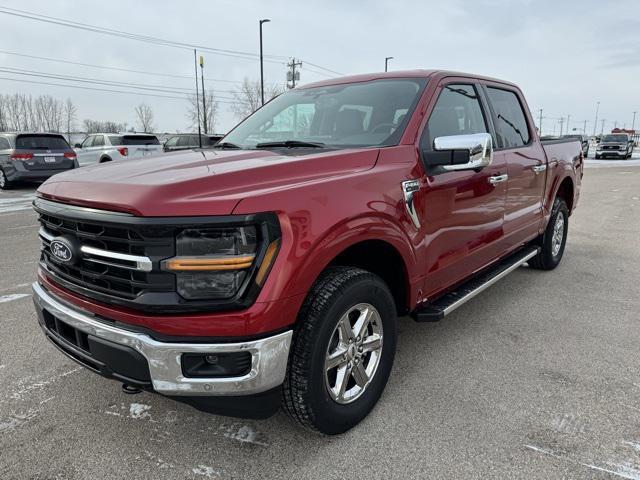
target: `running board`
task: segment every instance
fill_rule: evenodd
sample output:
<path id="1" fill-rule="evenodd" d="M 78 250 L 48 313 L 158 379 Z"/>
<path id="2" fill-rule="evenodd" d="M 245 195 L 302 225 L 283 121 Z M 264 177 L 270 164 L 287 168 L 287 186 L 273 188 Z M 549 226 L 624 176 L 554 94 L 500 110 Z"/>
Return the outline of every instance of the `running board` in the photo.
<path id="1" fill-rule="evenodd" d="M 539 253 L 540 247 L 528 247 L 509 256 L 490 267 L 461 285 L 454 290 L 444 295 L 433 302 L 424 304 L 410 314 L 416 322 L 437 322 L 456 309 L 525 263 Z"/>

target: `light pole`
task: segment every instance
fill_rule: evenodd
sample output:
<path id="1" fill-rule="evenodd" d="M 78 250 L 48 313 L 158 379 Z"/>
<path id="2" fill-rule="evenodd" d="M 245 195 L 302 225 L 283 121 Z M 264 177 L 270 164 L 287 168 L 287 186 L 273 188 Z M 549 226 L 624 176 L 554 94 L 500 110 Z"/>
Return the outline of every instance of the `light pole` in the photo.
<path id="1" fill-rule="evenodd" d="M 202 148 L 201 128 L 200 123 L 200 105 L 198 95 L 198 88 L 197 65 L 197 56 L 196 49 L 193 49 L 194 57 L 195 79 L 195 85 L 197 113 L 198 135 L 199 143 L 199 147 Z"/>
<path id="2" fill-rule="evenodd" d="M 204 59 L 202 54 L 199 59 L 199 63 L 201 68 L 201 83 L 202 93 L 203 115 L 203 123 L 204 133 L 206 136 L 208 132 L 207 119 L 207 113 L 205 95 L 204 77 L 203 75 Z"/>
<path id="3" fill-rule="evenodd" d="M 385 57 L 385 72 L 389 71 L 388 70 L 388 61 L 394 58 L 395 57 Z"/>
<path id="4" fill-rule="evenodd" d="M 263 63 L 263 42 L 262 29 L 263 23 L 267 23 L 270 22 L 270 19 L 260 19 L 259 22 L 260 49 L 260 68 L 261 90 L 261 104 L 264 105 L 264 84 Z"/>
<path id="5" fill-rule="evenodd" d="M 635 126 L 635 122 L 637 111 L 634 111 L 633 114 L 633 118 L 631 130 L 634 130 Z"/>
<path id="6" fill-rule="evenodd" d="M 600 135 L 602 136 L 603 134 L 604 129 L 604 125 L 606 121 L 606 119 L 602 119 L 601 122 L 602 123 Z"/>
<path id="7" fill-rule="evenodd" d="M 566 134 L 570 134 L 570 120 L 571 116 L 569 115 L 567 115 Z"/>
<path id="8" fill-rule="evenodd" d="M 596 134 L 596 131 L 598 119 L 598 115 L 600 102 L 598 100 L 596 111 L 594 123 L 593 136 L 597 135 Z"/>

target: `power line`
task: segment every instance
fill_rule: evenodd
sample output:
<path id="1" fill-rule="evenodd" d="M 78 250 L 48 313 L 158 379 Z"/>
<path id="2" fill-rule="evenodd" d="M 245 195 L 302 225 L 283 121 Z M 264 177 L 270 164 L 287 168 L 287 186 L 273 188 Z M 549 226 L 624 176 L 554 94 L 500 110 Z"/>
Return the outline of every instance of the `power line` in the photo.
<path id="1" fill-rule="evenodd" d="M 46 82 L 33 80 L 19 79 L 4 77 L 0 77 L 0 80 L 3 80 L 22 83 L 27 83 L 62 87 L 92 91 L 107 92 L 118 93 L 147 96 L 160 98 L 184 100 L 188 100 L 188 96 L 178 96 L 164 95 L 149 93 L 100 88 L 56 83 Z M 216 100 L 217 103 L 229 104 L 246 103 L 241 101 L 236 102 L 232 101 Z"/>
<path id="2" fill-rule="evenodd" d="M 83 23 L 12 8 L 0 5 L 0 13 L 27 19 L 98 33 L 149 43 L 162 46 L 168 46 L 190 50 L 194 48 L 204 51 L 220 55 L 251 60 L 255 60 L 260 57 L 257 53 L 215 48 L 183 42 L 179 42 L 156 37 L 137 34 Z M 280 55 L 264 55 L 264 61 L 284 65 L 283 59 L 287 61 L 288 57 Z M 342 73 L 308 61 L 304 60 L 307 64 L 336 75 L 345 75 Z"/>
<path id="3" fill-rule="evenodd" d="M 246 52 L 233 50 L 221 49 L 164 39 L 157 37 L 143 35 L 82 23 L 22 10 L 10 8 L 5 6 L 0 6 L 0 13 L 42 22 L 108 35 L 159 45 L 185 49 L 191 49 L 195 48 L 199 50 L 221 55 L 254 60 L 258 58 L 257 54 L 250 52 Z M 269 60 L 264 60 L 273 63 L 283 64 L 283 61 L 276 61 L 276 59 L 286 60 L 287 56 L 269 55 L 265 55 Z"/>
<path id="4" fill-rule="evenodd" d="M 24 75 L 64 80 L 69 81 L 101 85 L 122 87 L 153 91 L 161 93 L 190 93 L 192 89 L 184 87 L 176 87 L 157 85 L 142 84 L 136 83 L 115 81 L 73 76 L 21 69 L 12 67 L 0 67 L 0 72 L 20 75 Z M 218 95 L 219 92 L 226 93 L 237 93 L 232 90 L 207 90 L 222 99 L 226 97 Z M 227 99 L 232 100 L 232 98 L 225 98 Z"/>

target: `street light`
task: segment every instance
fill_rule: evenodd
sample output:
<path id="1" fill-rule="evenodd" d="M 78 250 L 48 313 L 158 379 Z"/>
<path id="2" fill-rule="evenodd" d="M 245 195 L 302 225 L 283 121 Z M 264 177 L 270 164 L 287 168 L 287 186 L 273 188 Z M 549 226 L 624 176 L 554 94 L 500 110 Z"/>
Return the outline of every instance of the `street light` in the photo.
<path id="1" fill-rule="evenodd" d="M 260 47 L 260 68 L 261 90 L 261 104 L 264 105 L 264 84 L 263 63 L 263 44 L 262 29 L 263 23 L 267 23 L 270 22 L 270 19 L 260 19 L 259 22 Z"/>
<path id="2" fill-rule="evenodd" d="M 593 136 L 597 135 L 596 134 L 596 131 L 598 119 L 598 115 L 600 102 L 598 100 L 597 105 L 595 117 L 594 124 Z"/>
<path id="3" fill-rule="evenodd" d="M 389 71 L 388 70 L 388 62 L 389 60 L 395 58 L 393 57 L 385 57 L 385 72 Z"/>

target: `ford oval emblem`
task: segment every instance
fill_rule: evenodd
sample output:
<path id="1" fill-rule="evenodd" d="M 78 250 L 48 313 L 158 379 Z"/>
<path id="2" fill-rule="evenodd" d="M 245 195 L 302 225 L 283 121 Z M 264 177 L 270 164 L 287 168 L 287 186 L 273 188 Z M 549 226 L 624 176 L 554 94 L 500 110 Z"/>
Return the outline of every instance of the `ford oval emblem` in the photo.
<path id="1" fill-rule="evenodd" d="M 53 239 L 50 244 L 50 250 L 53 257 L 57 260 L 64 263 L 68 263 L 72 262 L 74 257 L 73 252 L 71 247 L 68 243 L 63 240 L 59 239 Z"/>

